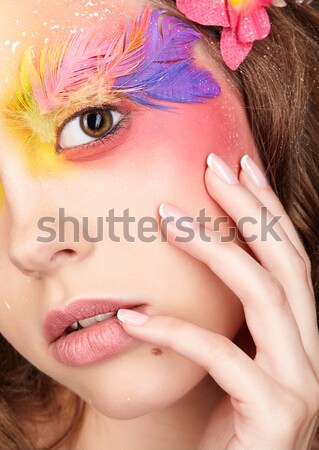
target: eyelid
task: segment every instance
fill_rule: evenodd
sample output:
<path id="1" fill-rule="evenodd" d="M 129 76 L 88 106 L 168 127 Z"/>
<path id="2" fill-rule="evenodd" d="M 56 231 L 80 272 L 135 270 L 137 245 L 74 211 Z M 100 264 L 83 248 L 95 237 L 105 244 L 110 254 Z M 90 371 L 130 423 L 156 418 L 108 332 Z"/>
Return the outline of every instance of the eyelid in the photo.
<path id="1" fill-rule="evenodd" d="M 123 139 L 122 132 L 126 136 L 131 124 L 132 117 L 131 112 L 127 112 L 114 128 L 107 134 L 102 137 L 88 143 L 81 145 L 64 149 L 56 148 L 57 157 L 70 161 L 79 162 L 92 161 L 103 157 L 115 149 L 118 141 L 118 139 Z"/>
<path id="2" fill-rule="evenodd" d="M 56 130 L 56 135 L 59 136 L 61 132 L 61 131 L 65 126 L 65 125 L 78 116 L 79 116 L 93 110 L 100 109 L 108 109 L 113 110 L 125 115 L 121 109 L 116 105 L 108 103 L 103 104 L 99 104 L 98 103 L 82 108 L 78 108 L 74 111 L 58 126 Z"/>
<path id="3" fill-rule="evenodd" d="M 111 139 L 113 134 L 117 132 L 129 118 L 131 114 L 122 110 L 128 108 L 123 108 L 107 103 L 105 104 L 95 104 L 78 110 L 66 118 L 63 122 L 58 128 L 56 141 L 56 146 L 55 150 L 57 154 L 62 154 L 69 151 L 72 151 L 72 149 L 76 149 L 87 148 L 91 146 L 97 145 L 108 139 Z M 110 132 L 103 136 L 93 141 L 83 144 L 72 147 L 66 148 L 60 148 L 58 145 L 60 135 L 66 125 L 73 120 L 78 117 L 88 112 L 92 111 L 96 111 L 98 109 L 102 109 L 115 111 L 122 115 L 121 120 L 114 127 Z"/>
<path id="4" fill-rule="evenodd" d="M 125 123 L 130 121 L 130 114 L 127 114 L 114 128 L 110 133 L 101 138 L 84 145 L 66 149 L 56 156 L 60 157 L 65 158 L 69 161 L 82 162 L 95 160 L 104 157 L 107 151 L 107 155 L 117 147 L 111 144 L 114 139 L 118 139 L 118 135 L 122 132 L 125 132 L 129 126 L 125 125 Z M 112 147 L 105 150 L 105 145 L 109 145 Z"/>

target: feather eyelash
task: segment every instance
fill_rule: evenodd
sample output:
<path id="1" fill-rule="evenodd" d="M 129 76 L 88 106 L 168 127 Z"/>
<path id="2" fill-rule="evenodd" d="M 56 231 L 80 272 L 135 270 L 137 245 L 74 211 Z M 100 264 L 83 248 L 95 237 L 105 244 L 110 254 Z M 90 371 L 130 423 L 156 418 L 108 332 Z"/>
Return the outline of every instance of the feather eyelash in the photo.
<path id="1" fill-rule="evenodd" d="M 30 61 L 23 67 L 23 71 L 29 74 L 33 92 L 42 113 L 46 113 L 63 106 L 71 94 L 82 88 L 90 81 L 89 89 L 92 94 L 93 80 L 99 78 L 100 80 L 95 80 L 95 85 L 101 84 L 103 78 L 109 80 L 107 88 L 111 89 L 116 77 L 129 73 L 135 68 L 142 56 L 141 51 L 145 43 L 145 33 L 150 19 L 150 10 L 148 6 L 141 16 L 133 24 L 131 28 L 110 43 L 104 38 L 102 30 L 97 30 L 94 25 L 88 27 L 83 31 L 77 33 L 69 40 L 62 44 L 56 44 L 52 46 L 47 46 L 42 49 L 39 60 L 39 76 Z"/>
<path id="2" fill-rule="evenodd" d="M 136 102 L 164 109 L 165 105 L 153 101 L 157 99 L 173 102 L 198 102 L 220 94 L 220 88 L 209 72 L 194 65 L 192 54 L 194 44 L 201 36 L 190 26 L 179 19 L 165 14 L 166 11 L 158 10 L 152 11 L 148 5 L 138 18 L 131 22 L 127 22 L 126 30 L 118 37 L 110 42 L 106 40 L 100 30 L 90 27 L 75 35 L 65 43 L 43 48 L 40 55 L 38 71 L 34 66 L 29 56 L 24 58 L 21 70 L 23 85 L 26 92 L 28 79 L 37 103 L 42 114 L 63 107 L 72 96 L 78 99 L 86 97 L 87 92 L 91 97 L 102 89 L 119 94 L 125 94 Z M 163 14 L 163 18 L 159 26 L 159 19 Z"/>
<path id="3" fill-rule="evenodd" d="M 159 17 L 166 11 L 156 10 L 152 14 L 147 33 L 147 37 L 144 52 L 144 58 L 134 74 L 121 77 L 116 80 L 115 87 L 120 90 L 127 89 L 131 98 L 139 103 L 164 109 L 168 107 L 155 102 L 149 99 L 158 99 L 173 102 L 193 103 L 202 101 L 206 98 L 211 98 L 220 94 L 220 87 L 209 72 L 194 65 L 192 54 L 194 43 L 200 38 L 200 34 L 187 24 L 177 18 L 170 16 L 164 16 L 159 28 Z"/>

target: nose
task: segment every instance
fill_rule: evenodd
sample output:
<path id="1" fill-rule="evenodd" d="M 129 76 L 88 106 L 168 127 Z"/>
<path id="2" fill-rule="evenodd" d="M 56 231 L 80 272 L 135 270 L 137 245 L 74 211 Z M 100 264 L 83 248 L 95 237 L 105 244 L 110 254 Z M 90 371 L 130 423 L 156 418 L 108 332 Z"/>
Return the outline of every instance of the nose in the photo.
<path id="1" fill-rule="evenodd" d="M 16 166 L 14 176 L 17 181 L 15 186 L 9 181 L 9 168 L 3 178 L 4 191 L 6 196 L 5 207 L 5 215 L 3 235 L 7 244 L 7 252 L 9 260 L 24 274 L 37 278 L 41 278 L 59 270 L 68 263 L 81 261 L 94 251 L 94 243 L 84 238 L 84 233 L 81 233 L 81 219 L 79 214 L 80 206 L 71 195 L 65 185 L 61 186 L 53 182 L 32 181 L 21 169 L 18 174 Z M 65 207 L 68 214 L 61 219 L 61 206 Z M 57 196 L 56 191 L 65 191 L 63 198 Z M 63 232 L 63 239 L 61 235 L 61 228 Z"/>
<path id="2" fill-rule="evenodd" d="M 59 241 L 57 230 L 59 226 L 58 220 L 55 222 L 53 228 L 50 224 L 51 234 L 50 239 L 46 238 L 46 241 L 42 241 L 36 221 L 32 221 L 30 224 L 24 223 L 14 227 L 14 232 L 12 232 L 9 241 L 8 256 L 12 263 L 22 272 L 26 275 L 36 278 L 41 278 L 46 275 L 49 275 L 59 270 L 65 265 L 74 262 L 81 261 L 93 251 L 93 243 L 86 241 L 82 238 L 74 240 L 71 232 L 66 235 L 62 242 Z"/>

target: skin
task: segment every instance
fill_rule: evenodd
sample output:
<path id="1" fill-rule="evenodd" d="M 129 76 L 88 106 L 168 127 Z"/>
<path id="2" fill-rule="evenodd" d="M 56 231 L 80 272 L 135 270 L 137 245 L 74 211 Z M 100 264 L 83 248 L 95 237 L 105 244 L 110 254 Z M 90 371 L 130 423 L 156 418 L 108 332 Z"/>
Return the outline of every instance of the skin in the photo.
<path id="1" fill-rule="evenodd" d="M 37 243 L 37 220 L 44 216 L 58 217 L 58 209 L 64 207 L 67 214 L 79 219 L 87 215 L 93 228 L 97 217 L 104 216 L 112 208 L 121 212 L 128 207 L 133 217 L 154 216 L 160 224 L 159 206 L 163 201 L 178 206 L 188 215 L 197 215 L 202 208 L 214 219 L 226 213 L 234 219 L 221 227 L 220 232 L 226 235 L 229 227 L 235 223 L 234 205 L 230 208 L 230 198 L 236 198 L 226 185 L 218 184 L 207 172 L 206 158 L 212 150 L 221 156 L 236 173 L 240 173 L 239 159 L 247 152 L 262 167 L 241 100 L 228 79 L 198 45 L 196 52 L 196 61 L 211 70 L 222 88 L 222 95 L 204 104 L 177 105 L 179 114 L 132 105 L 132 120 L 114 139 L 104 145 L 107 155 L 84 162 L 75 159 L 67 177 L 61 172 L 38 177 L 30 176 L 22 143 L 1 120 L 0 176 L 5 199 L 0 218 L 0 276 L 3 281 L 0 297 L 0 332 L 21 354 L 42 371 L 82 397 L 88 405 L 85 423 L 76 447 L 91 450 L 108 446 L 115 450 L 122 448 L 155 450 L 197 448 L 206 432 L 210 443 L 227 444 L 217 440 L 211 424 L 214 411 L 219 415 L 220 405 L 226 405 L 228 420 L 231 414 L 228 391 L 221 375 L 214 381 L 200 353 L 196 359 L 193 344 L 179 350 L 166 340 L 141 334 L 121 353 L 107 360 L 79 368 L 64 366 L 51 356 L 42 329 L 43 318 L 50 309 L 63 307 L 72 297 L 125 296 L 148 304 L 147 313 L 151 316 L 168 316 L 197 326 L 196 330 L 209 330 L 232 341 L 244 322 L 243 306 L 236 291 L 222 275 L 207 265 L 201 249 L 191 246 L 186 250 L 157 239 L 151 243 L 121 241 L 120 245 L 107 239 L 97 243 L 84 241 L 74 242 L 69 233 L 66 242 Z M 110 37 L 115 36 L 123 26 L 124 14 L 136 15 L 146 3 L 138 1 L 118 1 L 93 7 L 94 2 L 81 1 L 63 2 L 66 13 L 62 18 L 56 1 L 43 1 L 35 7 L 33 0 L 27 0 L 23 3 L 13 0 L 2 5 L 1 41 L 21 42 L 13 54 L 11 46 L 2 45 L 0 55 L 0 99 L 4 97 L 18 68 L 23 49 L 31 43 L 39 50 L 46 39 L 53 39 L 56 33 L 69 35 L 71 28 L 85 26 L 88 21 L 104 21 L 110 32 Z M 236 238 L 235 244 L 252 255 L 254 250 Z M 233 430 L 230 422 L 225 421 L 225 436 L 232 436 Z M 131 224 L 130 235 L 137 236 L 136 224 Z M 43 23 L 58 23 L 61 28 L 50 28 Z M 231 272 L 237 270 L 228 255 Z M 314 334 L 313 306 L 310 323 Z M 256 216 L 256 209 L 248 210 L 248 215 Z M 242 205 L 253 198 L 245 196 Z M 258 324 L 259 316 L 250 319 Z M 121 227 L 115 233 L 121 236 Z M 69 248 L 74 252 L 71 259 Z"/>

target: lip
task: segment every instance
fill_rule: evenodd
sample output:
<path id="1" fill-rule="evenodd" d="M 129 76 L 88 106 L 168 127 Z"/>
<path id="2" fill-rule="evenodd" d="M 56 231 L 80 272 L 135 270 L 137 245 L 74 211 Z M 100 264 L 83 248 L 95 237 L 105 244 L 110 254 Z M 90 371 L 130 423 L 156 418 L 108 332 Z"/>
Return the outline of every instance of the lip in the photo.
<path id="1" fill-rule="evenodd" d="M 110 299 L 78 299 L 61 309 L 50 310 L 45 317 L 43 325 L 44 334 L 49 344 L 51 344 L 62 336 L 67 328 L 76 321 L 82 320 L 99 314 L 103 314 L 112 311 L 117 311 L 122 308 L 127 309 L 131 309 L 133 308 L 137 310 L 146 305 L 144 304 L 136 302 L 133 303 L 126 300 Z"/>

